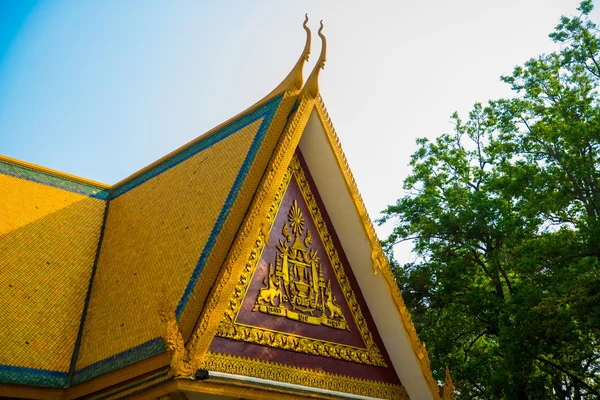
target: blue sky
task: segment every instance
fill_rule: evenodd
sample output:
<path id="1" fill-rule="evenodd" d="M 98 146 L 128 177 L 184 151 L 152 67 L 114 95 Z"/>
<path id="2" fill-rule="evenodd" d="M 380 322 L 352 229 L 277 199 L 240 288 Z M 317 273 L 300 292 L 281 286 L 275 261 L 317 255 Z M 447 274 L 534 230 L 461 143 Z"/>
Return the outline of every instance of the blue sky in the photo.
<path id="1" fill-rule="evenodd" d="M 304 44 L 303 15 L 308 12 L 313 33 L 324 18 L 328 45 L 327 66 L 321 74 L 321 91 L 372 218 L 404 192 L 401 187 L 416 137 L 432 137 L 451 130 L 450 116 L 455 109 L 465 114 L 474 102 L 510 95 L 509 88 L 498 79 L 501 74 L 509 74 L 515 65 L 555 47 L 547 37 L 561 14 L 576 13 L 577 0 L 470 0 L 415 2 L 314 1 L 298 2 L 251 1 L 220 1 L 101 0 L 60 1 L 0 0 L 0 154 L 109 184 L 115 183 L 248 107 L 272 90 L 293 66 Z M 320 48 L 316 39 L 306 72 L 312 67 Z"/>

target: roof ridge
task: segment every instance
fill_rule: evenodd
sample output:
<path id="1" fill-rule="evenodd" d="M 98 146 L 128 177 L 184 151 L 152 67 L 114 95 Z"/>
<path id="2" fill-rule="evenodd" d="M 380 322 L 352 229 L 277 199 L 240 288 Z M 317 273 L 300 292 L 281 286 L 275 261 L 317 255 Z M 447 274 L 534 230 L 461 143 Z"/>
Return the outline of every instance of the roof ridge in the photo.
<path id="1" fill-rule="evenodd" d="M 93 284 L 99 260 L 100 252 L 102 246 L 109 209 L 110 203 L 110 196 L 112 191 L 110 188 L 107 198 L 101 227 L 97 245 L 96 248 L 96 252 L 87 291 L 81 316 L 79 328 L 70 363 L 65 388 L 67 388 L 71 386 L 73 375 L 76 369 L 76 365 L 82 338 L 85 322 L 93 288 Z"/>
<path id="2" fill-rule="evenodd" d="M 164 156 L 122 180 L 113 185 L 112 188 L 116 188 L 121 185 L 139 176 L 148 170 L 179 153 L 223 128 L 232 122 L 240 118 L 246 114 L 248 114 L 262 106 L 275 97 L 281 95 L 285 92 L 295 90 L 300 90 L 303 85 L 303 69 L 304 63 L 309 59 L 311 44 L 311 32 L 307 25 L 308 17 L 306 13 L 303 27 L 306 32 L 306 40 L 304 48 L 298 60 L 290 72 L 276 88 L 253 105 L 205 133 Z"/>
<path id="3" fill-rule="evenodd" d="M 43 174 L 53 176 L 72 181 L 76 183 L 94 187 L 98 189 L 108 189 L 112 186 L 97 181 L 91 180 L 57 170 L 14 158 L 0 154 L 0 163 L 5 163 L 14 165 L 20 168 L 28 169 Z"/>

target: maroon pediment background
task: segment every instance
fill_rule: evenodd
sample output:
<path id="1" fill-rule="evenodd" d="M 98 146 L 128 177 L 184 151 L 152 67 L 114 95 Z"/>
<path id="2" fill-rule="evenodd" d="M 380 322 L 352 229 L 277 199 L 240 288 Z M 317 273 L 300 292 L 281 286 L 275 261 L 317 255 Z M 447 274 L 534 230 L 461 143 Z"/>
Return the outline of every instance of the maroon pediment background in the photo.
<path id="1" fill-rule="evenodd" d="M 351 346 L 363 349 L 366 347 L 334 272 L 323 243 L 300 190 L 295 174 L 290 181 L 271 231 L 268 243 L 263 252 L 235 322 L 239 324 L 299 335 L 304 337 Z M 275 265 L 277 254 L 277 246 L 280 240 L 285 240 L 282 230 L 294 201 L 298 204 L 304 218 L 304 229 L 310 230 L 313 240 L 309 247 L 317 252 L 325 281 L 330 281 L 332 292 L 345 317 L 349 330 L 342 330 L 323 325 L 313 325 L 253 310 L 260 290 L 265 287 L 263 280 L 269 275 L 269 264 Z M 370 332 L 388 367 L 372 366 L 338 359 L 263 346 L 256 344 L 219 337 L 215 337 L 209 351 L 246 357 L 320 371 L 400 385 L 399 380 L 379 335 L 352 271 L 315 186 L 301 154 L 297 152 L 297 156 L 333 241 L 344 269 L 345 274 L 355 295 Z"/>

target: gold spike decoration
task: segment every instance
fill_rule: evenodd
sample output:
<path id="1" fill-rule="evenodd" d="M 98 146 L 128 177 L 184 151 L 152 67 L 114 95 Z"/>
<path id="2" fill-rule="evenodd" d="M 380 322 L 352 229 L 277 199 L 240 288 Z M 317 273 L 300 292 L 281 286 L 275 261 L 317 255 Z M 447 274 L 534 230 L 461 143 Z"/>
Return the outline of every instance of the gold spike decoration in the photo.
<path id="1" fill-rule="evenodd" d="M 300 57 L 295 65 L 287 76 L 280 84 L 272 93 L 273 94 L 278 93 L 289 88 L 292 84 L 297 90 L 301 89 L 304 82 L 303 77 L 303 67 L 305 62 L 309 60 L 311 45 L 311 32 L 307 25 L 308 19 L 307 13 L 305 14 L 305 18 L 303 26 L 306 32 L 306 40 L 304 48 L 302 53 Z"/>
<path id="2" fill-rule="evenodd" d="M 449 368 L 450 367 L 446 366 L 445 377 L 444 385 L 442 386 L 440 396 L 442 400 L 451 400 L 453 397 L 454 388 L 452 380 L 450 374 Z"/>
<path id="3" fill-rule="evenodd" d="M 303 91 L 307 91 L 314 99 L 318 98 L 319 94 L 318 78 L 320 70 L 324 68 L 326 60 L 326 37 L 322 33 L 323 27 L 323 23 L 321 20 L 319 29 L 318 34 L 321 39 L 322 43 L 321 51 L 319 58 L 307 80 L 304 86 Z"/>

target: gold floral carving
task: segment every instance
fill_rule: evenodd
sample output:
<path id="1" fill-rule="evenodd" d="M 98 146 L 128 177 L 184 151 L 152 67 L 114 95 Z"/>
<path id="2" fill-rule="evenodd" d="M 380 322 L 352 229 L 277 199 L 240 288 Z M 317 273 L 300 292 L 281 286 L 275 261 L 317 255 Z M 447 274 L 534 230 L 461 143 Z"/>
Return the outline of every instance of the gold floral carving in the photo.
<path id="1" fill-rule="evenodd" d="M 425 345 L 419 340 L 418 335 L 387 260 L 376 234 L 374 227 L 350 169 L 349 165 L 341 147 L 339 138 L 336 133 L 322 98 L 318 96 L 315 108 L 320 118 L 327 138 L 338 163 L 338 165 L 346 183 L 347 188 L 352 198 L 364 229 L 372 248 L 371 255 L 374 273 L 381 272 L 389 292 L 394 302 L 420 367 L 432 394 L 436 400 L 440 398 L 438 391 L 438 385 L 432 375 L 429 359 Z"/>
<path id="2" fill-rule="evenodd" d="M 403 386 L 370 380 L 355 378 L 329 373 L 300 368 L 272 362 L 261 361 L 239 356 L 233 356 L 209 351 L 200 367 L 212 371 L 224 372 L 295 384 L 305 386 L 378 398 L 408 400 L 408 395 Z"/>
<path id="3" fill-rule="evenodd" d="M 379 349 L 375 343 L 343 267 L 336 248 L 298 159 L 294 157 L 289 166 L 283 181 L 266 218 L 266 223 L 271 229 L 286 190 L 293 176 L 296 180 L 316 227 L 333 270 L 366 348 L 360 348 L 263 328 L 237 323 L 237 317 L 260 259 L 267 240 L 263 235 L 257 239 L 230 300 L 223 319 L 217 331 L 217 335 L 225 338 L 253 343 L 271 347 L 278 348 L 376 366 L 386 367 L 387 365 Z M 294 231 L 299 232 L 299 228 L 293 227 Z M 290 220 L 297 217 L 291 215 Z M 297 247 L 301 246 L 300 242 Z"/>

